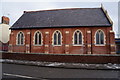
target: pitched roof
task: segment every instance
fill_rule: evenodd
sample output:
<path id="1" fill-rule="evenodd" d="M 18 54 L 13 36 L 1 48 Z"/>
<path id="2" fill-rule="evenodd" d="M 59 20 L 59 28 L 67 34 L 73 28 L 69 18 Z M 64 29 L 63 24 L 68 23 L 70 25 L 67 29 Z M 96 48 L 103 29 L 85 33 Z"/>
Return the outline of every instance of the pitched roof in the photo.
<path id="1" fill-rule="evenodd" d="M 50 10 L 36 11 L 32 11 L 26 12 L 15 22 L 11 28 L 12 29 L 16 29 L 33 28 L 51 28 L 56 27 L 54 28 L 59 27 L 82 27 L 86 26 L 91 27 L 95 26 L 97 27 L 101 26 L 105 27 L 106 26 L 110 26 L 112 25 L 106 16 L 103 10 L 101 9 L 103 8 L 72 8 L 70 9 L 62 9 Z"/>

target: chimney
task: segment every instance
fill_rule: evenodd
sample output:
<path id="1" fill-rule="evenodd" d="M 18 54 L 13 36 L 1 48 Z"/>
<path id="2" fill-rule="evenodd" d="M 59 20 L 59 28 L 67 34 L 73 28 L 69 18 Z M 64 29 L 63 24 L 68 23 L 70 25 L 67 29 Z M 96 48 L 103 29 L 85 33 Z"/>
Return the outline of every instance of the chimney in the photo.
<path id="1" fill-rule="evenodd" d="M 9 24 L 9 18 L 8 17 L 2 16 L 2 23 L 7 24 Z"/>

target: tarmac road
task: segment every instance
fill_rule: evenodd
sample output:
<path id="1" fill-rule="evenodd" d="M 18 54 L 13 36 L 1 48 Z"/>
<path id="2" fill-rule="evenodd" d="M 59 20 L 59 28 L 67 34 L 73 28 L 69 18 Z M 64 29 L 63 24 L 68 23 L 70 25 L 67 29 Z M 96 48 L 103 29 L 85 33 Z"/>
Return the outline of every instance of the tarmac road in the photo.
<path id="1" fill-rule="evenodd" d="M 57 78 L 61 78 L 61 80 L 63 80 L 63 78 L 66 79 L 64 78 L 69 78 L 69 80 L 76 80 L 74 79 L 83 80 L 120 80 L 120 71 L 116 70 L 93 70 L 77 69 L 73 69 L 59 68 L 45 67 L 41 67 L 35 66 L 25 65 L 11 64 L 3 63 L 2 66 L 2 71 L 3 69 L 2 75 L 3 79 L 1 80 L 4 80 L 4 78 L 21 78 L 21 80 L 26 79 L 32 79 L 47 80 L 60 80 Z"/>

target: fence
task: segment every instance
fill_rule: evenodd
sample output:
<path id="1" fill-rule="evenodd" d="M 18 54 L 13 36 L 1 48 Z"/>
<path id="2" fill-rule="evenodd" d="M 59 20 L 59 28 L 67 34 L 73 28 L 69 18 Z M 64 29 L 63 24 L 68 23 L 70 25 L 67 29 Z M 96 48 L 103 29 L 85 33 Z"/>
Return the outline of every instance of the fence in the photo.
<path id="1" fill-rule="evenodd" d="M 58 62 L 73 63 L 84 63 L 97 64 L 95 63 L 100 64 L 111 63 L 116 64 L 120 64 L 120 55 L 115 54 L 117 55 L 108 54 L 110 55 L 99 55 L 101 54 L 97 55 L 90 55 L 86 54 L 86 55 L 81 54 L 83 55 L 68 54 L 44 54 L 46 53 L 42 54 L 28 53 L 13 53 L 3 52 L 2 57 L 4 59 L 20 60 L 24 60 L 35 61 L 52 62 Z"/>

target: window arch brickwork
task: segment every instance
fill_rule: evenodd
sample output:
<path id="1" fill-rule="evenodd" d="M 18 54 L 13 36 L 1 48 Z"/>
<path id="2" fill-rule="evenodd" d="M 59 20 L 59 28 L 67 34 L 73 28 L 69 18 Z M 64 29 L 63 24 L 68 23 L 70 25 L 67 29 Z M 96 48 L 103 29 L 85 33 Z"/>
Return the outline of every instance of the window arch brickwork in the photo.
<path id="1" fill-rule="evenodd" d="M 19 32 L 17 35 L 17 45 L 24 45 L 24 33 L 23 32 Z"/>
<path id="2" fill-rule="evenodd" d="M 73 34 L 73 45 L 82 45 L 83 43 L 83 36 L 81 31 L 79 30 L 75 30 L 75 32 Z"/>
<path id="3" fill-rule="evenodd" d="M 58 30 L 56 30 L 53 34 L 53 45 L 60 46 L 58 45 L 62 45 L 62 35 L 60 31 Z"/>
<path id="4" fill-rule="evenodd" d="M 101 30 L 97 30 L 95 34 L 95 44 L 98 45 L 105 45 L 105 35 L 103 31 Z"/>
<path id="5" fill-rule="evenodd" d="M 42 45 L 42 33 L 40 31 L 36 31 L 34 34 L 34 45 Z"/>

